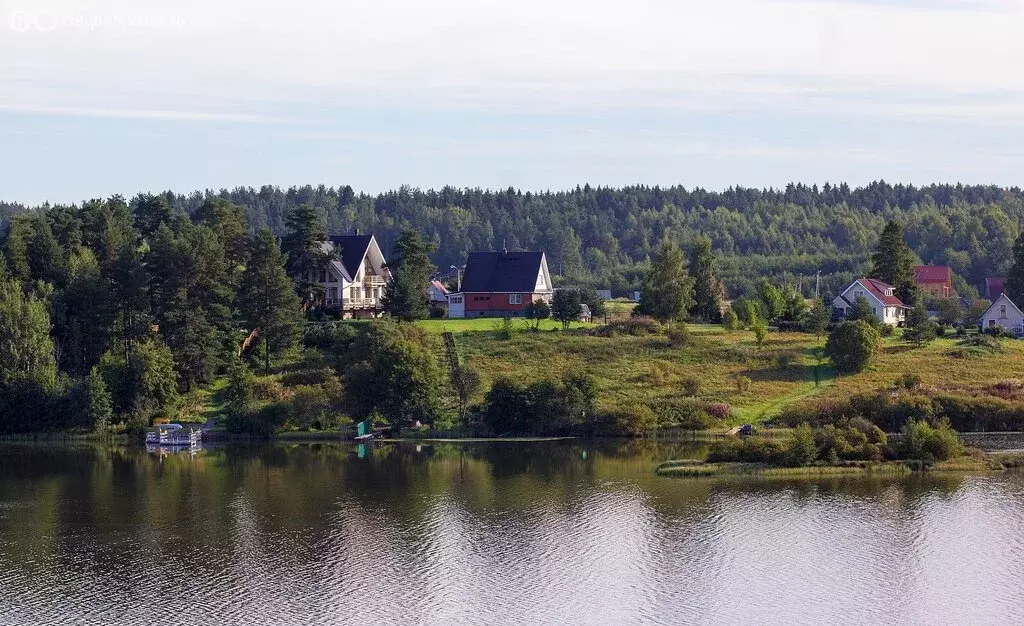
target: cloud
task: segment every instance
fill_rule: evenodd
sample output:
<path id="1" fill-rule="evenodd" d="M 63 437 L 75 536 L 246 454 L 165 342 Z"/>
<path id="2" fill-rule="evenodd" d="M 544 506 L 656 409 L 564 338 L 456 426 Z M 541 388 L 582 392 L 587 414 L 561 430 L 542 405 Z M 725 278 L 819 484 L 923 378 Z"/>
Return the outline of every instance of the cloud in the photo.
<path id="1" fill-rule="evenodd" d="M 737 0 L 559 1 L 436 0 L 432 2 L 306 0 L 285 5 L 268 0 L 207 2 L 157 0 L 153 2 L 33 0 L 28 10 L 5 3 L 4 13 L 45 11 L 52 29 L 5 32 L 0 39 L 0 77 L 32 80 L 48 86 L 47 100 L 26 105 L 76 111 L 87 92 L 121 92 L 131 106 L 113 107 L 110 111 L 194 110 L 184 104 L 214 95 L 249 110 L 268 99 L 305 103 L 315 107 L 392 105 L 408 102 L 418 106 L 595 110 L 620 106 L 669 105 L 705 110 L 723 106 L 815 107 L 823 95 L 834 101 L 863 92 L 886 98 L 874 104 L 900 106 L 912 94 L 1024 93 L 1024 76 L 1014 67 L 1024 55 L 1024 20 L 1013 2 L 945 3 L 942 7 L 829 1 L 821 2 Z M 944 115 L 963 105 L 971 116 L 970 102 L 947 105 Z M 165 107 L 152 107 L 152 93 L 161 93 Z"/>

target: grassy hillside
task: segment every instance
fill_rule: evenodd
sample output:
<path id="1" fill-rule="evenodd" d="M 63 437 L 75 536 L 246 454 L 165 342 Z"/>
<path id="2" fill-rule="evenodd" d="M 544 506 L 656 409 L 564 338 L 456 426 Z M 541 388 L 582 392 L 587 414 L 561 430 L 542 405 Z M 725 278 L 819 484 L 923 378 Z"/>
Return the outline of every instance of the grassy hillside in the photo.
<path id="1" fill-rule="evenodd" d="M 819 372 L 819 382 L 815 385 L 813 349 L 825 341 L 803 333 L 770 333 L 764 346 L 759 350 L 750 331 L 727 332 L 718 326 L 689 325 L 691 337 L 684 345 L 673 345 L 666 336 L 592 336 L 582 331 L 563 333 L 518 333 L 506 341 L 489 332 L 466 332 L 455 338 L 460 357 L 477 369 L 484 379 L 480 397 L 494 379 L 504 375 L 521 382 L 555 377 L 581 371 L 596 378 L 600 386 L 599 404 L 605 407 L 672 402 L 685 398 L 684 383 L 689 377 L 698 381 L 700 399 L 728 402 L 733 408 L 733 423 L 759 422 L 778 415 L 785 406 L 811 397 L 838 398 L 890 386 L 906 372 L 918 375 L 923 386 L 952 391 L 978 391 L 1006 379 L 1024 379 L 1024 341 L 1003 340 L 1004 353 L 961 359 L 950 354 L 958 348 L 958 340 L 946 337 L 921 348 L 907 345 L 898 334 L 884 340 L 882 350 L 868 370 L 855 375 L 835 377 L 826 363 Z"/>
<path id="2" fill-rule="evenodd" d="M 758 423 L 778 416 L 788 406 L 814 399 L 840 399 L 889 387 L 907 372 L 919 376 L 922 388 L 942 392 L 987 394 L 998 382 L 1024 378 L 1024 341 L 1004 340 L 1002 352 L 964 358 L 952 355 L 960 348 L 955 338 L 939 339 L 924 347 L 911 347 L 897 335 L 884 339 L 881 351 L 867 372 L 836 378 L 826 362 L 820 366 L 816 382 L 814 349 L 824 344 L 824 339 L 801 333 L 770 332 L 764 345 L 758 349 L 751 331 L 728 331 L 713 325 L 688 325 L 686 335 L 598 336 L 596 325 L 576 324 L 567 332 L 552 320 L 542 324 L 540 332 L 527 331 L 527 322 L 517 319 L 510 337 L 501 332 L 501 321 L 492 319 L 426 320 L 416 322 L 435 336 L 446 331 L 453 332 L 459 359 L 480 373 L 481 384 L 472 401 L 480 402 L 494 381 L 503 375 L 521 384 L 546 379 L 558 379 L 574 373 L 586 373 L 597 381 L 599 410 L 629 409 L 646 404 L 655 411 L 689 402 L 695 389 L 699 401 L 729 404 L 732 414 L 726 424 Z M 328 412 L 341 419 L 324 422 L 323 429 L 347 422 L 339 395 L 344 384 L 321 353 L 308 351 L 276 366 L 268 375 L 257 370 L 257 399 L 268 402 L 300 398 L 309 406 L 305 413 Z M 222 410 L 224 380 L 199 394 L 190 413 L 198 419 L 216 417 Z M 443 362 L 443 350 L 437 337 L 437 358 Z M 358 327 L 366 322 L 351 322 Z"/>

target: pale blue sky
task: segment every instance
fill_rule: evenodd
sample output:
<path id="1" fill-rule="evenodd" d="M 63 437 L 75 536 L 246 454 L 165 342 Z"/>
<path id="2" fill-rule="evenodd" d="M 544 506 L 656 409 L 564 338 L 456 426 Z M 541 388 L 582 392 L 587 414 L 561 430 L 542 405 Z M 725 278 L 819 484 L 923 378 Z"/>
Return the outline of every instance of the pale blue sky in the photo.
<path id="1" fill-rule="evenodd" d="M 871 180 L 1019 184 L 1024 157 L 1024 13 L 1019 2 L 705 0 L 549 1 L 446 0 L 407 2 L 184 0 L 0 0 L 0 200 L 70 202 L 109 194 L 273 184 L 346 184 L 372 193 L 405 184 L 561 189 L 581 184 L 679 184 L 712 188 Z"/>

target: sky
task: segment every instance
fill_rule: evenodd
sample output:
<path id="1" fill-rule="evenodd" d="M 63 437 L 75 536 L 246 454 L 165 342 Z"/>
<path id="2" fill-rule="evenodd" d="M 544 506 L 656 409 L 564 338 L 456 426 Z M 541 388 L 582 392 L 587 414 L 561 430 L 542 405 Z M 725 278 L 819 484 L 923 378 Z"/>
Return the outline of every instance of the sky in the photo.
<path id="1" fill-rule="evenodd" d="M 369 0 L 0 0 L 0 201 L 64 203 L 142 191 L 213 189 L 261 185 L 346 184 L 371 194 L 400 186 L 564 189 L 585 183 L 593 185 L 782 186 L 789 182 L 952 182 L 1019 185 L 1024 158 L 1024 1 L 994 0 Z"/>

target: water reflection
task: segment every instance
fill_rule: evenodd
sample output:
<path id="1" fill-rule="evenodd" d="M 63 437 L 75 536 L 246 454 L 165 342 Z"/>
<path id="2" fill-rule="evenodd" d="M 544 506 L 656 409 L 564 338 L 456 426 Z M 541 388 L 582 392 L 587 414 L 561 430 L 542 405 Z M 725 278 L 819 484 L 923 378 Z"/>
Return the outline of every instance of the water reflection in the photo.
<path id="1" fill-rule="evenodd" d="M 158 455 L 128 448 L 0 446 L 0 623 L 180 623 L 182 607 L 204 623 L 304 622 L 547 623 L 695 623 L 1002 623 L 1018 621 L 1024 575 L 1024 481 L 1020 475 L 769 481 L 743 479 L 687 480 L 655 477 L 651 468 L 664 459 L 700 455 L 700 444 L 596 442 L 376 445 L 365 449 L 329 444 L 222 447 L 191 454 Z"/>

